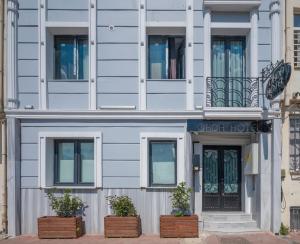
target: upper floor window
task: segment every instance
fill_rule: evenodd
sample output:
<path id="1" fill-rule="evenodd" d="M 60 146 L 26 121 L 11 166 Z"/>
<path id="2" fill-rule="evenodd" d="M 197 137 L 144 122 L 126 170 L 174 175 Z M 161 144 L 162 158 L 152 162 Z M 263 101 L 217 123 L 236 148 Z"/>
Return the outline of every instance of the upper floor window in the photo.
<path id="1" fill-rule="evenodd" d="M 172 36 L 152 35 L 148 35 L 148 79 L 185 79 L 185 36 Z"/>
<path id="2" fill-rule="evenodd" d="M 88 67 L 89 63 L 88 56 L 88 35 L 68 35 L 66 36 L 58 35 L 54 37 L 54 50 L 55 48 L 54 73 L 55 79 L 59 80 L 63 79 L 64 80 L 88 80 Z"/>
<path id="3" fill-rule="evenodd" d="M 294 14 L 294 67 L 296 68 L 300 68 L 300 14 Z"/>
<path id="4" fill-rule="evenodd" d="M 290 170 L 293 172 L 300 172 L 300 117 L 294 117 L 290 118 Z"/>

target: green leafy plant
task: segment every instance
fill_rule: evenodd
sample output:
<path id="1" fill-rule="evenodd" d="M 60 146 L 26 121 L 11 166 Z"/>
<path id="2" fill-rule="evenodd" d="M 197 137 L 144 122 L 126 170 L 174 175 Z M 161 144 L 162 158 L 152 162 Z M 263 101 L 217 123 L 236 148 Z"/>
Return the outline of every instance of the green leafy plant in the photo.
<path id="1" fill-rule="evenodd" d="M 84 205 L 81 199 L 77 197 L 71 196 L 71 191 L 70 189 L 66 189 L 63 194 L 63 196 L 59 197 L 55 196 L 53 191 L 47 193 L 47 195 L 50 201 L 50 205 L 53 210 L 58 215 L 56 216 L 65 217 L 71 217 L 76 216 L 76 215 L 79 211 L 83 209 Z"/>
<path id="2" fill-rule="evenodd" d="M 282 223 L 281 222 L 280 231 L 279 230 L 280 234 L 281 235 L 285 236 L 289 234 L 289 228 Z"/>
<path id="3" fill-rule="evenodd" d="M 172 206 L 173 210 L 172 209 L 172 214 L 178 217 L 180 216 L 191 215 L 190 210 L 190 197 L 192 190 L 191 188 L 187 187 L 185 182 L 181 182 L 176 188 L 170 197 L 171 197 Z"/>
<path id="4" fill-rule="evenodd" d="M 107 199 L 110 206 L 113 212 L 116 216 L 122 217 L 133 216 L 137 216 L 137 213 L 134 205 L 131 199 L 127 196 L 108 196 Z"/>

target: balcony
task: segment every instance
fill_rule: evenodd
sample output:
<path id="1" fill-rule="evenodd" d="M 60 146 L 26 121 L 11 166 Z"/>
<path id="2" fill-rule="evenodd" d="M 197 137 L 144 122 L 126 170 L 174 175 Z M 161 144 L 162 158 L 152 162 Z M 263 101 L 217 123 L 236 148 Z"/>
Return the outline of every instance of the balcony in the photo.
<path id="1" fill-rule="evenodd" d="M 239 107 L 250 108 L 259 108 L 259 78 L 239 77 L 208 77 L 206 81 L 207 82 L 206 101 L 206 107 L 231 107 L 235 108 Z"/>

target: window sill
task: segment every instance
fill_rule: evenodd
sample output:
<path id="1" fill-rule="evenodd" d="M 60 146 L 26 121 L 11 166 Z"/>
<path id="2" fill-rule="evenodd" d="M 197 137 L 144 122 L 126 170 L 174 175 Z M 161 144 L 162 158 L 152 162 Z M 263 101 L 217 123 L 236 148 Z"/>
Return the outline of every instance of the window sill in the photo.
<path id="1" fill-rule="evenodd" d="M 141 189 L 144 189 L 149 190 L 147 189 L 152 190 L 162 189 L 171 190 L 175 190 L 177 186 L 171 186 L 173 187 L 169 186 L 171 187 L 165 186 L 157 186 L 153 187 L 154 186 L 150 187 L 141 187 Z"/>
<path id="2" fill-rule="evenodd" d="M 90 80 L 86 79 L 77 79 L 79 80 L 75 79 L 49 79 L 46 81 L 51 82 L 87 82 Z"/>
<path id="3" fill-rule="evenodd" d="M 69 185 L 71 186 L 56 186 L 42 187 L 39 189 L 88 189 L 93 190 L 100 189 L 95 186 L 73 186 Z"/>
<path id="4" fill-rule="evenodd" d="M 159 82 L 163 81 L 170 82 L 168 81 L 173 82 L 171 81 L 177 82 L 175 81 L 180 82 L 184 82 L 187 80 L 185 79 L 147 79 L 147 81 L 150 81 L 155 82 L 155 81 Z"/>

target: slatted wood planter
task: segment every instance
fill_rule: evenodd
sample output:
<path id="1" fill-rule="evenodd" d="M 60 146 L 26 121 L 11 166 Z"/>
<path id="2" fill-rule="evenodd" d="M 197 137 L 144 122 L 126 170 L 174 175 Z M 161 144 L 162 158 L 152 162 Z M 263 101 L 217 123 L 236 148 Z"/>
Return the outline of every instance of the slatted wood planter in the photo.
<path id="1" fill-rule="evenodd" d="M 141 221 L 140 216 L 134 217 L 123 217 L 111 216 L 107 216 L 104 218 L 105 236 L 107 238 L 133 238 L 138 237 L 140 236 L 142 231 L 141 228 Z"/>
<path id="2" fill-rule="evenodd" d="M 176 217 L 172 215 L 161 215 L 160 218 L 160 237 L 165 238 L 194 238 L 198 237 L 198 216 L 196 215 L 188 216 Z"/>
<path id="3" fill-rule="evenodd" d="M 46 216 L 44 217 L 38 218 L 38 237 L 41 239 L 68 239 L 77 238 L 81 236 L 83 231 L 81 230 L 83 229 L 82 222 L 82 217 L 66 217 Z"/>

